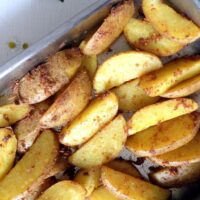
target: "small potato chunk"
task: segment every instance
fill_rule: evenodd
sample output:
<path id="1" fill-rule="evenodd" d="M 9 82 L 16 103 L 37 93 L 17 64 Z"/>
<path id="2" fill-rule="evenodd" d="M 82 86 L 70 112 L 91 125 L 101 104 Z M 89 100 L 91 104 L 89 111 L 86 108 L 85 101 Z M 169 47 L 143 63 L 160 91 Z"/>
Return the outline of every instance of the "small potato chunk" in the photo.
<path id="1" fill-rule="evenodd" d="M 40 120 L 40 126 L 44 128 L 48 128 L 57 127 L 67 124 L 75 118 L 85 107 L 88 103 L 91 95 L 92 89 L 92 88 L 89 76 L 88 77 L 87 71 L 83 70 L 82 69 L 67 87 L 57 98 L 55 101 L 45 113 Z"/>
<path id="2" fill-rule="evenodd" d="M 118 110 L 118 103 L 117 98 L 113 93 L 109 92 L 107 93 L 102 95 L 96 99 L 92 101 L 89 105 L 81 114 L 76 117 L 74 121 L 68 126 L 65 126 L 61 132 L 60 137 L 60 142 L 65 145 L 68 146 L 74 146 L 79 145 L 85 142 L 90 138 L 101 128 L 113 118 L 116 114 Z"/>
<path id="3" fill-rule="evenodd" d="M 119 109 L 122 111 L 127 112 L 125 111 L 130 111 L 134 112 L 143 107 L 154 103 L 158 101 L 161 98 L 159 97 L 150 97 L 138 86 L 139 82 L 139 79 L 135 79 L 135 80 L 130 81 L 111 90 L 114 92 L 118 99 L 119 103 Z"/>
<path id="4" fill-rule="evenodd" d="M 122 115 L 118 115 L 117 117 L 101 130 L 92 138 L 73 154 L 69 157 L 69 162 L 79 167 L 84 168 L 88 168 L 92 167 L 99 166 L 108 162 L 117 157 L 122 149 L 126 140 L 127 136 L 125 132 L 126 123 L 125 120 Z"/>
<path id="5" fill-rule="evenodd" d="M 7 200 L 16 199 L 18 198 L 31 187 L 36 183 L 34 182 L 40 183 L 44 180 L 52 167 L 56 161 L 58 155 L 59 149 L 59 145 L 56 137 L 54 133 L 50 130 L 46 130 L 41 134 L 33 145 L 30 149 L 16 165 L 11 170 L 0 183 L 0 197 L 5 197 L 2 199 Z"/>
<path id="6" fill-rule="evenodd" d="M 195 136 L 198 131 L 200 123 L 200 118 L 199 114 L 195 113 L 191 113 L 193 114 L 188 114 L 163 122 L 155 126 L 146 129 L 136 134 L 129 137 L 126 143 L 126 147 L 132 152 L 137 155 L 143 157 L 153 156 L 158 155 L 171 151 L 180 147 L 192 140 Z"/>
<path id="7" fill-rule="evenodd" d="M 132 0 L 126 0 L 116 6 L 117 7 L 112 8 L 110 15 L 106 18 L 102 24 L 85 45 L 83 49 L 83 53 L 87 55 L 96 55 L 101 53 L 109 47 L 119 36 L 122 32 L 125 26 L 133 15 L 135 11 L 134 10 L 134 5 Z"/>
<path id="8" fill-rule="evenodd" d="M 123 52 L 116 55 L 112 56 L 102 63 L 102 64 L 98 69 L 94 78 L 93 86 L 95 90 L 97 93 L 101 93 L 112 88 L 120 85 L 126 82 L 141 76 L 145 74 L 158 69 L 162 67 L 162 64 L 159 58 L 151 54 L 145 52 L 129 51 L 127 52 Z"/>
<path id="9" fill-rule="evenodd" d="M 186 44 L 191 42 L 198 38 L 200 35 L 200 30 L 198 26 L 197 26 L 191 21 L 175 11 L 175 10 L 166 4 L 161 0 L 142 0 L 142 5 L 143 11 L 146 17 L 150 22 L 153 26 L 160 34 L 179 42 Z"/>
<path id="10" fill-rule="evenodd" d="M 32 108 L 30 105 L 26 104 L 22 104 L 18 105 L 14 104 L 7 104 L 9 105 L 0 106 L 0 127 L 5 127 L 11 125 L 20 120 L 24 118 L 28 115 Z"/>
<path id="11" fill-rule="evenodd" d="M 184 47 L 184 45 L 172 40 L 167 38 L 167 37 L 160 35 L 148 21 L 136 19 L 132 18 L 129 22 L 125 27 L 124 30 L 124 34 L 126 38 L 130 45 L 137 48 L 145 51 L 150 52 L 158 56 L 170 56 L 170 55 L 174 54 Z"/>
<path id="12" fill-rule="evenodd" d="M 143 130 L 160 123 L 177 117 L 185 114 L 190 113 L 198 109 L 198 104 L 194 101 L 192 99 L 182 98 L 178 98 L 176 99 L 168 100 L 147 106 L 137 111 L 131 118 L 128 122 L 128 134 L 131 135 Z"/>
<path id="13" fill-rule="evenodd" d="M 49 188 L 37 199 L 40 200 L 84 200 L 85 198 L 85 190 L 77 183 L 70 181 L 60 181 Z"/>
<path id="14" fill-rule="evenodd" d="M 178 59 L 167 64 L 161 69 L 158 70 L 145 75 L 142 77 L 139 86 L 145 91 L 147 95 L 152 96 L 158 96 L 164 94 L 165 92 L 179 83 L 200 74 L 200 58 L 196 57 L 191 57 L 189 58 L 184 58 Z"/>
<path id="15" fill-rule="evenodd" d="M 11 128 L 0 128 L 0 180 L 7 174 L 13 165 L 15 158 L 16 151 L 17 147 L 17 140 Z"/>
<path id="16" fill-rule="evenodd" d="M 47 63 L 41 65 L 34 69 L 29 73 L 24 76 L 18 83 L 18 95 L 21 101 L 30 104 L 34 104 L 42 101 L 54 94 L 66 84 L 67 84 L 77 71 L 81 65 L 83 56 L 79 49 L 74 48 L 72 49 L 67 49 L 59 52 L 47 59 Z"/>
<path id="17" fill-rule="evenodd" d="M 104 186 L 113 194 L 117 197 L 123 200 L 137 200 L 135 199 L 144 200 L 166 200 L 170 197 L 170 192 L 167 190 L 159 187 L 150 183 L 146 182 L 142 180 L 128 175 L 114 170 L 104 166 L 103 168 L 102 166 L 101 178 Z"/>

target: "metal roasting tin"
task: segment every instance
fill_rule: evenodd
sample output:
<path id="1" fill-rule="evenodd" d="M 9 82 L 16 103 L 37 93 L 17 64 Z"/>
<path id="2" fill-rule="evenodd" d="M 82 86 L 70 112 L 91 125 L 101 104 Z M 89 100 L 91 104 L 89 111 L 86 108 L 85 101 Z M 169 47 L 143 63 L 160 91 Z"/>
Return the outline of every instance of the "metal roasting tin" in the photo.
<path id="1" fill-rule="evenodd" d="M 0 67 L 0 93 L 4 93 L 8 91 L 14 81 L 18 80 L 34 67 L 44 61 L 48 56 L 53 54 L 66 46 L 70 46 L 78 43 L 85 36 L 87 32 L 102 21 L 108 14 L 112 6 L 121 1 L 122 0 L 99 0 L 77 15 L 63 24 L 53 32 L 29 48 Z M 169 3 L 177 9 L 184 13 L 196 23 L 200 25 L 200 0 L 169 0 Z M 171 200 L 200 200 L 200 179 L 199 181 L 180 188 L 175 188 L 169 189 L 172 191 Z M 143 162 L 139 159 L 125 149 L 121 152 L 120 157 L 132 161 L 143 175 L 145 179 L 148 179 L 147 172 L 149 172 L 149 167 L 153 165 L 150 161 L 146 160 Z M 122 51 L 130 50 L 130 48 L 122 35 L 111 47 L 108 52 L 106 52 L 98 56 L 98 62 L 101 63 L 107 58 L 116 53 Z M 191 55 L 200 54 L 200 40 L 198 40 L 186 47 L 175 55 L 168 57 L 162 58 L 163 64 L 175 58 Z M 200 94 L 197 93 L 191 96 L 200 103 Z M 139 7 L 141 0 L 135 0 L 136 7 Z"/>

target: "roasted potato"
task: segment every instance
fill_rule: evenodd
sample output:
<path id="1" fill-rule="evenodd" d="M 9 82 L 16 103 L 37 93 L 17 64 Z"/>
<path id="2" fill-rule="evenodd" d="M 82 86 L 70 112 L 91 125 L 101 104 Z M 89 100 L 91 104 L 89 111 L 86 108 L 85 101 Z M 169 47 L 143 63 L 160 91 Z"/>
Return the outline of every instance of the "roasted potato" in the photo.
<path id="1" fill-rule="evenodd" d="M 151 54 L 145 52 L 129 51 L 127 52 L 123 52 L 113 56 L 109 58 L 105 61 L 102 64 L 98 69 L 94 78 L 93 86 L 95 90 L 97 93 L 101 93 L 114 87 L 122 84 L 133 79 L 141 76 L 145 74 L 158 69 L 162 67 L 162 64 L 159 58 Z"/>
<path id="2" fill-rule="evenodd" d="M 126 0 L 116 6 L 117 7 L 112 8 L 110 15 L 106 18 L 102 24 L 85 45 L 83 49 L 83 53 L 87 55 L 96 55 L 101 53 L 109 47 L 117 38 L 122 32 L 124 27 L 128 22 L 131 17 L 133 16 L 134 12 L 134 8 L 133 1 L 131 0 Z"/>
<path id="3" fill-rule="evenodd" d="M 67 84 L 74 75 L 81 65 L 83 56 L 79 49 L 73 48 L 75 49 L 67 49 L 59 52 L 49 58 L 46 63 L 41 65 L 34 69 L 29 73 L 24 76 L 19 82 L 17 88 L 18 86 L 18 94 L 20 101 L 30 104 L 34 104 L 42 101 L 54 94 L 66 84 Z"/>
<path id="4" fill-rule="evenodd" d="M 130 111 L 134 112 L 143 107 L 154 103 L 158 101 L 161 98 L 159 97 L 150 97 L 138 86 L 139 82 L 139 79 L 135 79 L 133 80 L 128 82 L 113 89 L 112 88 L 112 92 L 114 92 L 118 99 L 119 103 L 119 109 L 122 111 Z"/>
<path id="5" fill-rule="evenodd" d="M 128 175 L 114 170 L 110 168 L 104 166 L 103 168 L 102 166 L 101 178 L 104 186 L 113 194 L 117 197 L 121 199 L 133 199 L 148 200 L 146 199 L 153 200 L 164 200 L 169 198 L 170 192 L 167 190 L 159 187 L 150 183 L 146 182 L 142 180 Z"/>
<path id="6" fill-rule="evenodd" d="M 124 34 L 129 44 L 132 46 L 145 51 L 150 52 L 158 56 L 168 56 L 174 54 L 184 47 L 184 45 L 179 43 L 159 34 L 149 22 L 145 20 L 136 19 L 132 18 L 125 27 L 124 30 Z"/>
<path id="7" fill-rule="evenodd" d="M 192 99 L 182 98 L 178 98 L 176 99 L 168 100 L 156 103 L 145 107 L 139 110 L 135 113 L 133 115 L 129 120 L 128 123 L 128 134 L 131 135 L 148 128 L 152 126 L 156 125 L 167 120 L 169 120 L 185 114 L 190 113 L 198 109 L 198 104 L 194 101 Z"/>
<path id="8" fill-rule="evenodd" d="M 40 126 L 44 128 L 48 128 L 57 127 L 67 124 L 75 118 L 85 107 L 88 103 L 90 99 L 92 91 L 92 88 L 89 76 L 85 70 L 81 70 L 77 75 L 67 87 L 57 98 L 55 101 L 45 113 L 40 120 Z"/>
<path id="9" fill-rule="evenodd" d="M 13 94 L 6 94 L 2 93 L 1 95 L 0 93 L 0 106 L 10 104 L 14 104 L 16 99 L 16 96 Z"/>
<path id="10" fill-rule="evenodd" d="M 200 74 L 200 66 L 199 68 L 200 62 L 200 58 L 198 57 L 187 57 L 189 58 L 184 58 L 178 59 L 167 64 L 161 69 L 158 70 L 145 75 L 142 77 L 139 86 L 150 96 L 158 96 L 163 94 L 168 90 L 176 85 L 181 82 L 188 79 Z"/>
<path id="11" fill-rule="evenodd" d="M 143 157 L 147 156 L 146 157 L 158 155 L 171 151 L 180 147 L 192 140 L 198 132 L 200 124 L 200 115 L 196 113 L 191 113 L 193 114 L 188 114 L 166 121 L 158 124 L 158 125 L 148 128 L 129 137 L 126 143 L 126 147 L 132 152 L 137 155 Z"/>
<path id="12" fill-rule="evenodd" d="M 160 34 L 179 42 L 186 44 L 191 42 L 198 38 L 200 35 L 200 30 L 198 26 L 196 25 L 191 21 L 175 11 L 175 10 L 166 4 L 161 0 L 143 0 L 142 3 L 142 8 L 144 13 L 146 17 L 150 22 L 153 26 Z"/>
<path id="13" fill-rule="evenodd" d="M 118 110 L 118 103 L 117 98 L 113 93 L 109 92 L 109 93 L 104 94 L 99 97 L 91 102 L 87 108 L 79 115 L 75 118 L 75 119 L 69 126 L 65 126 L 61 132 L 60 135 L 60 142 L 65 145 L 68 146 L 74 146 L 79 145 L 85 142 L 90 138 L 101 128 L 113 118 L 116 114 Z"/>
<path id="14" fill-rule="evenodd" d="M 88 168 L 92 167 L 99 166 L 108 162 L 117 157 L 122 149 L 127 137 L 125 130 L 126 123 L 125 120 L 122 115 L 118 115 L 117 117 L 101 130 L 92 138 L 73 154 L 69 157 L 69 162 L 79 167 L 84 168 Z"/>

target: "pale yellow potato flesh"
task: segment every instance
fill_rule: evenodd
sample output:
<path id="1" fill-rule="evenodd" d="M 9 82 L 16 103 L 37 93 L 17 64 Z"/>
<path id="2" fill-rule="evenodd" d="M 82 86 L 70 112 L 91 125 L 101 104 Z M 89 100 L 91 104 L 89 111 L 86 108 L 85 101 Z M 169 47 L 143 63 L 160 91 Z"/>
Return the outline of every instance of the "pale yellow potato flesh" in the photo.
<path id="1" fill-rule="evenodd" d="M 94 90 L 98 93 L 101 93 L 112 88 L 120 85 L 126 82 L 141 76 L 145 74 L 158 69 L 162 67 L 162 64 L 159 58 L 152 54 L 146 52 L 130 51 L 126 51 L 112 56 L 102 63 L 99 67 L 95 75 L 93 83 Z"/>
<path id="2" fill-rule="evenodd" d="M 155 71 L 145 75 L 141 77 L 140 86 L 149 96 L 158 96 L 164 94 L 166 91 L 180 83 L 199 74 L 200 74 L 200 58 L 196 57 L 190 57 L 186 58 L 181 58 L 173 61 L 167 64 L 161 69 Z"/>
<path id="3" fill-rule="evenodd" d="M 69 157 L 69 162 L 79 167 L 84 168 L 88 168 L 102 165 L 103 164 L 107 163 L 117 157 L 122 149 L 126 140 L 127 136 L 126 132 L 125 131 L 126 126 L 126 122 L 122 115 L 118 115 L 118 116 L 101 130 L 92 138 L 73 154 Z"/>
<path id="4" fill-rule="evenodd" d="M 130 81 L 111 90 L 113 92 L 114 92 L 118 99 L 119 103 L 119 108 L 120 110 L 125 112 L 130 111 L 134 112 L 143 107 L 157 102 L 160 98 L 161 97 L 149 97 L 139 86 L 139 79 L 135 79 L 131 81 Z"/>
<path id="5" fill-rule="evenodd" d="M 20 105 L 14 104 L 7 104 L 9 105 L 0 106 L 0 127 L 5 127 L 11 125 L 24 118 L 28 115 L 31 110 L 32 109 L 30 105 L 26 104 L 18 104 Z"/>
<path id="6" fill-rule="evenodd" d="M 199 129 L 200 123 L 200 117 L 197 113 L 193 113 L 191 114 L 187 114 L 167 121 L 160 123 L 159 124 L 152 127 L 148 128 L 129 137 L 125 144 L 128 149 L 135 154 L 142 157 L 146 157 L 158 155 L 171 151 L 180 147 L 184 145 L 193 139 L 197 133 Z"/>
<path id="7" fill-rule="evenodd" d="M 196 25 L 190 20 L 178 13 L 172 8 L 166 4 L 165 4 L 163 0 L 143 0 L 142 3 L 142 8 L 145 16 L 153 26 L 160 34 L 165 36 L 176 41 L 186 44 L 191 42 L 198 38 L 200 35 L 200 30 L 198 26 Z"/>
<path id="8" fill-rule="evenodd" d="M 35 184 L 35 182 L 39 183 L 43 181 L 56 161 L 58 154 L 59 149 L 59 145 L 55 135 L 52 131 L 46 130 L 41 134 L 33 145 L 27 153 L 23 157 L 11 170 L 4 178 L 0 183 L 0 197 L 4 197 L 4 200 L 10 200 L 15 198 L 19 198 L 25 192 Z"/>
<path id="9" fill-rule="evenodd" d="M 184 81 L 173 87 L 168 90 L 163 94 L 160 96 L 167 98 L 173 98 L 184 97 L 192 94 L 200 90 L 200 75 L 198 75 L 194 77 Z"/>
<path id="10" fill-rule="evenodd" d="M 6 175 L 12 167 L 14 162 L 16 153 L 17 145 L 17 140 L 14 133 L 13 132 L 11 128 L 0 128 L 0 180 L 6 176 Z"/>
<path id="11" fill-rule="evenodd" d="M 160 123 L 177 117 L 183 115 L 190 113 L 198 109 L 198 105 L 194 100 L 186 98 L 179 98 L 175 99 L 167 100 L 150 105 L 143 108 L 134 113 L 132 117 L 129 120 L 127 124 L 128 128 L 128 135 L 132 135 L 138 132 Z"/>
<path id="12" fill-rule="evenodd" d="M 174 54 L 184 47 L 184 45 L 159 34 L 154 28 L 151 24 L 151 23 L 146 20 L 144 20 L 136 19 L 132 18 L 125 27 L 124 30 L 124 34 L 129 44 L 132 46 L 145 51 L 150 52 L 158 56 L 169 56 Z"/>
<path id="13" fill-rule="evenodd" d="M 83 112 L 82 112 L 73 120 L 69 126 L 65 126 L 61 132 L 60 135 L 60 142 L 65 145 L 68 146 L 76 146 L 81 144 L 85 142 L 90 138 L 107 123 L 115 116 L 118 110 L 118 102 L 117 98 L 114 94 L 114 93 L 109 92 L 105 94 L 104 94 L 93 100 Z"/>
<path id="14" fill-rule="evenodd" d="M 126 0 L 128 1 L 124 1 L 120 4 L 113 8 L 108 16 L 97 30 L 92 36 L 86 43 L 82 50 L 85 55 L 96 55 L 101 53 L 107 49 L 119 36 L 123 31 L 124 26 L 128 23 L 129 20 L 133 15 L 135 11 L 133 1 L 131 0 Z"/>
<path id="15" fill-rule="evenodd" d="M 84 200 L 85 198 L 85 191 L 79 184 L 72 181 L 60 181 L 49 188 L 37 199 L 40 200 Z"/>
<path id="16" fill-rule="evenodd" d="M 86 70 L 81 70 L 75 77 L 72 81 L 61 94 L 57 97 L 55 101 L 50 107 L 44 114 L 40 120 L 40 126 L 44 128 L 50 128 L 62 126 L 67 124 L 71 121 L 85 108 L 89 101 L 91 96 L 92 90 L 92 85 L 88 74 Z"/>
<path id="17" fill-rule="evenodd" d="M 142 200 L 166 200 L 170 197 L 170 192 L 167 190 L 159 187 L 150 183 L 146 182 L 142 180 L 128 175 L 114 170 L 110 168 L 104 166 L 103 168 L 102 166 L 101 178 L 104 186 L 113 194 L 117 197 L 123 200 L 137 200 L 135 199 Z"/>

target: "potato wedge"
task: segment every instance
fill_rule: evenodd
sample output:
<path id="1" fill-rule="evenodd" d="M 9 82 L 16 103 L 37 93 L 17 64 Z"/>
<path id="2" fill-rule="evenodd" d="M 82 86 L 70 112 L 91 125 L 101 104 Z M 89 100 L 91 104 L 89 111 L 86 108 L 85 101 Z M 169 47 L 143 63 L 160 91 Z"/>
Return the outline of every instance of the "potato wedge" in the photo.
<path id="1" fill-rule="evenodd" d="M 117 38 L 122 32 L 124 27 L 128 22 L 131 17 L 133 16 L 134 12 L 134 8 L 133 1 L 131 0 L 126 0 L 116 6 L 117 7 L 112 8 L 111 12 L 107 18 L 106 18 L 102 24 L 85 45 L 83 49 L 83 53 L 87 55 L 96 55 L 101 53 L 109 47 Z"/>
<path id="2" fill-rule="evenodd" d="M 128 82 L 113 89 L 112 88 L 112 92 L 114 92 L 118 99 L 119 103 L 119 109 L 122 111 L 127 112 L 125 111 L 130 111 L 134 112 L 143 107 L 154 103 L 158 101 L 161 98 L 159 97 L 150 97 L 138 86 L 139 82 L 139 79 L 135 79 L 133 80 Z"/>
<path id="3" fill-rule="evenodd" d="M 161 0 L 143 0 L 142 5 L 143 11 L 146 17 L 154 27 L 160 34 L 179 42 L 186 44 L 191 42 L 198 38 L 200 35 L 200 30 L 198 26 L 196 25 L 191 21 L 175 11 L 175 10 L 166 4 Z"/>
<path id="4" fill-rule="evenodd" d="M 193 114 L 188 114 L 166 121 L 161 123 L 155 126 L 148 128 L 129 137 L 127 141 L 126 142 L 126 147 L 132 152 L 137 155 L 143 157 L 147 156 L 146 157 L 158 155 L 171 151 L 180 147 L 184 145 L 193 139 L 197 133 L 199 129 L 200 123 L 200 115 L 196 113 L 191 113 Z"/>
<path id="5" fill-rule="evenodd" d="M 20 101 L 30 104 L 34 104 L 42 101 L 54 94 L 66 84 L 67 84 L 74 75 L 80 66 L 82 62 L 83 56 L 79 49 L 67 49 L 59 52 L 47 59 L 47 63 L 43 64 L 38 67 L 34 69 L 29 73 L 24 76 L 18 83 L 18 94 Z"/>
<path id="6" fill-rule="evenodd" d="M 15 158 L 17 146 L 17 140 L 11 128 L 0 128 L 0 180 L 7 174 L 13 165 Z"/>
<path id="7" fill-rule="evenodd" d="M 124 30 L 124 34 L 129 44 L 132 46 L 145 51 L 150 52 L 158 56 L 169 56 L 174 54 L 184 47 L 184 44 L 181 44 L 166 37 L 159 34 L 149 22 L 145 20 L 136 19 L 132 18 L 125 27 Z"/>
<path id="8" fill-rule="evenodd" d="M 88 103 L 91 96 L 92 90 L 92 88 L 89 76 L 86 70 L 81 70 L 77 75 L 62 93 L 59 95 L 55 101 L 45 113 L 40 120 L 40 126 L 44 128 L 49 128 L 62 126 L 69 123 L 71 121 L 83 110 Z"/>
<path id="9" fill-rule="evenodd" d="M 190 164 L 199 162 L 200 160 L 200 147 L 199 149 L 200 143 L 200 131 L 190 142 L 179 148 L 161 155 L 156 156 L 154 157 L 150 157 L 151 160 L 158 164 L 162 166 L 177 166 Z"/>
<path id="10" fill-rule="evenodd" d="M 117 197 L 121 199 L 133 200 L 137 199 L 144 200 L 164 200 L 169 198 L 170 192 L 167 190 L 159 187 L 150 183 L 146 182 L 142 180 L 128 175 L 114 170 L 104 166 L 103 168 L 102 166 L 101 178 L 104 186 L 113 194 Z"/>
<path id="11" fill-rule="evenodd" d="M 7 104 L 9 105 L 0 106 L 0 127 L 5 127 L 11 125 L 24 118 L 28 115 L 32 108 L 30 105 L 26 104 L 19 104 L 21 105 L 13 104 Z"/>
<path id="12" fill-rule="evenodd" d="M 168 98 L 173 98 L 184 97 L 192 94 L 200 90 L 200 75 L 198 75 L 194 77 L 184 81 L 180 83 L 172 88 L 168 90 L 163 94 L 160 96 Z"/>
<path id="13" fill-rule="evenodd" d="M 93 86 L 95 90 L 97 93 L 101 93 L 112 88 L 120 85 L 126 82 L 143 75 L 150 72 L 158 69 L 162 67 L 162 64 L 159 58 L 151 54 L 144 52 L 131 51 L 127 51 L 127 52 L 120 53 L 116 55 L 112 56 L 102 63 L 102 64 L 98 69 L 94 78 Z"/>
<path id="14" fill-rule="evenodd" d="M 23 193 L 33 186 L 33 185 L 37 180 L 37 183 L 42 182 L 46 177 L 52 167 L 56 161 L 58 154 L 59 149 L 59 145 L 55 135 L 52 131 L 46 130 L 41 134 L 33 145 L 30 149 L 8 174 L 0 183 L 0 197 L 4 197 L 4 200 L 10 200 L 15 198 L 19 198 Z"/>
<path id="15" fill-rule="evenodd" d="M 153 104 L 145 107 L 139 110 L 135 113 L 133 115 L 128 122 L 128 134 L 131 135 L 150 127 L 156 125 L 160 123 L 177 117 L 185 114 L 190 113 L 198 109 L 198 104 L 194 101 L 192 99 L 182 98 L 178 98 L 176 99 L 168 100 Z"/>
<path id="16" fill-rule="evenodd" d="M 1 93 L 0 96 L 0 106 L 6 105 L 9 104 L 14 104 L 16 99 L 16 96 L 13 94 L 7 94 Z"/>
<path id="17" fill-rule="evenodd" d="M 91 139 L 77 150 L 76 152 L 69 157 L 69 162 L 79 167 L 84 168 L 88 168 L 92 167 L 99 166 L 108 162 L 117 157 L 122 149 L 127 137 L 125 130 L 126 124 L 125 120 L 122 115 L 118 115 L 117 117 L 101 130 Z"/>
<path id="18" fill-rule="evenodd" d="M 200 58 L 196 57 L 187 57 L 189 58 L 184 58 L 178 59 L 167 64 L 161 69 L 158 70 L 145 75 L 142 77 L 139 86 L 150 96 L 157 96 L 161 95 L 174 86 L 181 82 L 200 74 Z"/>
<path id="19" fill-rule="evenodd" d="M 60 181 L 52 186 L 43 193 L 38 199 L 39 200 L 84 200 L 85 198 L 85 190 L 77 183 L 70 181 Z"/>
<path id="20" fill-rule="evenodd" d="M 75 119 L 70 125 L 63 128 L 60 135 L 60 142 L 65 145 L 68 146 L 74 146 L 79 145 L 85 142 L 90 138 L 101 128 L 113 118 L 116 114 L 118 110 L 118 103 L 117 98 L 113 93 L 109 92 L 109 93 L 104 94 L 99 97 L 91 102 L 87 108 L 79 115 L 75 118 Z"/>

